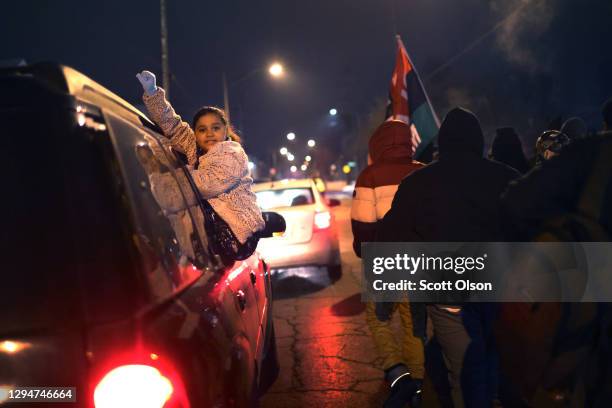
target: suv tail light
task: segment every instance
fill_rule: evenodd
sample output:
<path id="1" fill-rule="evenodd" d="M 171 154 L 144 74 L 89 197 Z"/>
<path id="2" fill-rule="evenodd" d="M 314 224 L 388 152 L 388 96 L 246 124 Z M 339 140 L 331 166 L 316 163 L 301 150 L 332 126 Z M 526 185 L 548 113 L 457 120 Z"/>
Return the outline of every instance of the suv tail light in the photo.
<path id="1" fill-rule="evenodd" d="M 315 231 L 318 230 L 322 230 L 330 227 L 331 223 L 331 216 L 330 212 L 326 211 L 322 212 L 316 212 L 314 217 L 314 221 Z"/>
<path id="2" fill-rule="evenodd" d="M 91 374 L 88 407 L 103 408 L 131 408 L 135 407 L 150 408 L 190 408 L 190 401 L 180 373 L 167 357 L 153 352 L 148 348 L 139 343 L 133 350 L 127 352 L 115 354 L 108 360 L 104 359 L 98 361 Z"/>
<path id="3" fill-rule="evenodd" d="M 163 408 L 165 404 L 172 396 L 174 388 L 170 380 L 166 377 L 155 367 L 148 365 L 135 364 L 133 365 L 123 365 L 110 370 L 97 385 L 94 392 L 94 403 L 96 408 L 140 407 L 145 408 Z"/>

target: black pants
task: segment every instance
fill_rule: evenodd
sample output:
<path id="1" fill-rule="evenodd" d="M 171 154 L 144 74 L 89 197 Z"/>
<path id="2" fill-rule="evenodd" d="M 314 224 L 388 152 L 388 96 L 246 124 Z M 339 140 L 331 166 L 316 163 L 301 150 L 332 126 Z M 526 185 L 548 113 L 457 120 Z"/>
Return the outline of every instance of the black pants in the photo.
<path id="1" fill-rule="evenodd" d="M 436 305 L 428 306 L 428 310 L 434 329 L 434 335 L 441 347 L 445 362 L 449 372 L 449 380 L 453 402 L 455 408 L 467 407 L 472 408 L 490 408 L 497 396 L 498 368 L 497 357 L 490 329 L 495 310 L 494 306 L 486 304 L 472 304 L 463 306 L 459 312 L 452 312 Z"/>

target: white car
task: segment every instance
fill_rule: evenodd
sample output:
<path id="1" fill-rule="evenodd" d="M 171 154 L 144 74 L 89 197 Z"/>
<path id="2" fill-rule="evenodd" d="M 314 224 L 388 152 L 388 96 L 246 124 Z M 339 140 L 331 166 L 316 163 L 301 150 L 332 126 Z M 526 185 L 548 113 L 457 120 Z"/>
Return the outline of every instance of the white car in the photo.
<path id="1" fill-rule="evenodd" d="M 259 205 L 263 211 L 273 211 L 282 215 L 287 223 L 285 232 L 274 237 L 261 239 L 257 249 L 265 261 L 271 268 L 276 273 L 301 275 L 296 270 L 313 267 L 317 269 L 325 269 L 332 279 L 340 278 L 341 266 L 337 227 L 330 207 L 337 206 L 341 202 L 332 199 L 327 202 L 319 192 L 315 183 L 312 179 L 294 179 L 260 183 L 254 184 L 253 188 Z"/>

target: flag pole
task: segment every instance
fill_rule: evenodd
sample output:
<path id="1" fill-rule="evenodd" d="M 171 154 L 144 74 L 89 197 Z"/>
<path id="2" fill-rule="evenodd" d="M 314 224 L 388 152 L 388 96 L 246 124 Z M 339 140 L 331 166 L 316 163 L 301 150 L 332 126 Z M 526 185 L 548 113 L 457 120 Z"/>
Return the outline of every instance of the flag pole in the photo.
<path id="1" fill-rule="evenodd" d="M 432 112 L 435 121 L 438 128 L 440 127 L 440 122 L 435 110 L 434 109 L 427 92 L 424 86 L 420 76 L 416 67 L 412 61 L 408 53 L 406 52 L 407 57 L 412 69 L 413 69 L 416 76 L 418 82 L 425 96 L 428 105 Z M 404 45 L 400 35 L 396 35 L 399 46 L 405 50 L 405 46 Z"/>

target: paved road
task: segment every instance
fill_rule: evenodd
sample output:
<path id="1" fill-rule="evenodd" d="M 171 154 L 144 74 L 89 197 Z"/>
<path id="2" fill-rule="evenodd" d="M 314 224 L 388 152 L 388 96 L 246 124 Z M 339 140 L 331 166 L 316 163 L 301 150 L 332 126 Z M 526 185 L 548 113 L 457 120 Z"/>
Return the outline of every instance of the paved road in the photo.
<path id="1" fill-rule="evenodd" d="M 277 283 L 273 309 L 280 365 L 279 379 L 262 399 L 261 404 L 264 408 L 286 407 L 381 407 L 386 392 L 378 359 L 365 322 L 364 307 L 360 300 L 360 264 L 352 249 L 352 237 L 350 225 L 350 199 L 346 199 L 342 205 L 334 209 L 336 219 L 339 224 L 340 245 L 342 261 L 342 278 L 333 284 L 326 277 L 319 279 L 288 278 Z"/>

